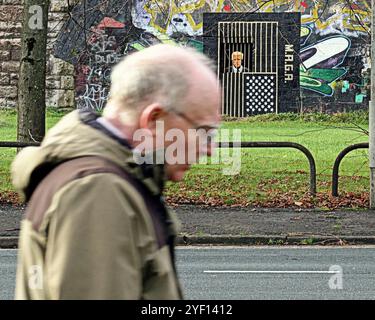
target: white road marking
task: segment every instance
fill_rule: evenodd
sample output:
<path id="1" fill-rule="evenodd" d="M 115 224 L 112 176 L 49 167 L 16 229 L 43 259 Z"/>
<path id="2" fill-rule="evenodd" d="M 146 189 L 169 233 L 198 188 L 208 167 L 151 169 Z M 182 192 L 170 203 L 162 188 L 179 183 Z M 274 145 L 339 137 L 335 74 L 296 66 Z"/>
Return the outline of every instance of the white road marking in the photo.
<path id="1" fill-rule="evenodd" d="M 339 271 L 333 271 L 335 270 L 329 271 L 323 271 L 303 270 L 287 270 L 283 271 L 279 270 L 205 270 L 204 273 L 222 273 L 220 274 L 227 273 L 254 273 L 263 274 L 267 273 L 272 274 L 332 274 L 339 273 Z"/>

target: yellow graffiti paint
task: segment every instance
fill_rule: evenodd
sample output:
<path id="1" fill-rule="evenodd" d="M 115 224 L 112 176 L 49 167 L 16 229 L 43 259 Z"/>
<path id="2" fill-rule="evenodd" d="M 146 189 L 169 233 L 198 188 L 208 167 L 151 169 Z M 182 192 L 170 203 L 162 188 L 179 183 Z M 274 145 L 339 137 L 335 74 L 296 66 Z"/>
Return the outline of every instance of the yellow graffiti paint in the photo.
<path id="1" fill-rule="evenodd" d="M 342 22 L 345 29 L 353 31 L 358 31 L 365 32 L 369 31 L 370 16 L 371 10 L 356 9 L 344 7 L 341 12 L 335 13 L 324 21 L 322 21 L 320 16 L 321 12 L 324 8 L 323 4 L 319 3 L 316 3 L 310 12 L 310 16 L 304 16 L 301 20 L 302 24 L 314 23 L 317 30 L 323 30 L 327 28 L 331 25 L 337 22 Z M 360 8 L 361 6 L 367 8 L 369 7 L 366 1 L 357 1 L 356 5 Z M 359 24 L 355 15 L 357 15 L 358 19 L 363 23 L 363 26 Z M 348 4 L 346 2 L 340 1 L 344 4 Z"/>
<path id="2" fill-rule="evenodd" d="M 199 30 L 203 26 L 203 22 L 201 22 L 197 24 L 195 22 L 191 14 L 186 14 L 186 17 L 192 29 L 195 31 Z"/>
<path id="3" fill-rule="evenodd" d="M 256 5 L 257 3 L 258 8 L 262 8 L 258 11 L 263 12 L 273 12 L 275 7 L 281 5 L 280 2 L 284 2 L 287 0 L 282 0 L 268 1 L 266 4 L 264 1 L 260 0 L 256 0 Z"/>
<path id="4" fill-rule="evenodd" d="M 370 30 L 370 17 L 369 12 L 367 12 L 363 10 L 350 10 L 349 8 L 345 8 L 342 13 L 346 15 L 343 18 L 343 23 L 344 27 L 350 30 L 369 32 Z M 357 21 L 361 21 L 362 25 Z"/>
<path id="5" fill-rule="evenodd" d="M 218 3 L 218 4 L 215 10 L 213 11 L 217 12 L 221 12 L 224 5 L 224 0 L 219 0 Z"/>
<path id="6" fill-rule="evenodd" d="M 310 78 L 303 76 L 300 75 L 300 85 L 303 86 L 315 87 L 317 88 L 321 86 L 321 82 L 315 79 Z"/>
<path id="7" fill-rule="evenodd" d="M 331 10 L 326 7 L 325 1 L 321 0 L 314 1 L 310 0 L 304 0 L 308 4 L 301 19 L 302 24 L 314 23 L 316 30 L 324 30 L 335 24 L 337 24 L 349 31 L 369 32 L 370 27 L 371 13 L 371 8 L 367 0 L 355 0 L 351 1 L 351 5 L 357 5 L 349 9 L 347 0 L 341 0 L 334 3 L 339 5 L 339 10 Z M 161 33 L 166 33 L 168 29 L 173 23 L 172 19 L 174 15 L 180 14 L 184 15 L 188 24 L 194 32 L 201 30 L 203 22 L 194 20 L 193 15 L 198 11 L 207 10 L 207 6 L 209 7 L 208 11 L 215 12 L 222 12 L 225 2 L 224 0 L 198 0 L 194 1 L 178 0 L 171 1 L 153 0 L 149 0 L 143 5 L 143 9 L 149 14 L 151 18 L 149 26 Z M 301 11 L 301 0 L 272 0 L 268 1 L 260 0 L 230 0 L 231 12 L 250 12 L 260 7 L 259 12 L 275 12 L 288 11 L 292 11 L 297 12 Z M 301 36 L 305 35 L 307 31 L 301 31 Z M 326 13 L 321 17 L 323 9 Z M 359 19 L 362 23 L 357 23 Z"/>
<path id="8" fill-rule="evenodd" d="M 282 6 L 288 5 L 288 10 L 286 11 L 295 12 L 299 12 L 300 10 L 300 0 L 293 0 L 295 1 L 287 0 L 271 0 L 265 3 L 265 1 L 261 0 L 256 0 L 255 2 L 258 7 L 259 8 L 260 8 L 259 12 L 275 12 Z M 254 8 L 254 6 L 250 5 L 249 6 L 249 1 L 248 3 L 248 7 Z"/>
<path id="9" fill-rule="evenodd" d="M 166 35 L 167 34 L 161 34 L 159 33 L 155 35 L 163 44 L 167 44 L 175 46 L 178 46 L 178 43 Z"/>
<path id="10" fill-rule="evenodd" d="M 185 15 L 190 26 L 195 32 L 203 27 L 203 22 L 196 23 L 192 17 L 192 13 L 201 9 L 207 4 L 211 6 L 217 5 L 214 11 L 221 12 L 224 4 L 224 0 L 214 1 L 198 0 L 193 2 L 187 3 L 181 0 L 179 1 L 170 1 L 150 0 L 145 4 L 143 8 L 146 12 L 150 14 L 151 18 L 150 25 L 158 31 L 158 32 L 165 33 L 172 22 L 172 17 L 177 14 L 181 14 Z M 160 26 L 160 25 L 157 21 L 157 17 L 161 15 L 166 18 L 164 22 L 165 27 Z"/>
<path id="11" fill-rule="evenodd" d="M 302 26 L 301 29 L 300 36 L 303 37 L 304 37 L 310 34 L 310 29 L 306 27 Z"/>
<path id="12" fill-rule="evenodd" d="M 253 3 L 250 3 L 250 1 L 242 0 L 233 0 L 235 1 L 230 1 L 231 9 L 231 11 L 236 12 L 248 11 L 249 9 L 254 8 L 254 7 Z"/>

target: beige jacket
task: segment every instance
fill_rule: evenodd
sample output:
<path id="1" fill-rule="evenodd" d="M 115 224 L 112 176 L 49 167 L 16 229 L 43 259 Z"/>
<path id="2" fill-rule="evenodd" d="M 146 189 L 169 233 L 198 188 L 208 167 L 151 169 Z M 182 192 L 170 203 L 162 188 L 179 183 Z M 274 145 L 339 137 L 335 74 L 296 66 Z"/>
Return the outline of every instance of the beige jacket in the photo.
<path id="1" fill-rule="evenodd" d="M 23 149 L 18 155 L 12 165 L 12 176 L 14 185 L 27 200 L 31 197 L 21 226 L 15 299 L 182 299 L 173 261 L 173 239 L 177 232 L 177 220 L 173 212 L 166 210 L 160 198 L 162 181 L 164 177 L 161 168 L 156 166 L 147 169 L 148 175 L 142 166 L 135 165 L 131 150 L 103 132 L 85 123 L 81 119 L 96 118 L 91 114 L 82 116 L 77 110 L 66 116 L 48 132 L 40 147 L 31 147 Z M 87 164 L 81 163 L 72 170 L 67 160 L 82 157 L 84 163 L 88 156 L 100 157 L 101 161 L 110 161 L 132 178 L 129 180 L 115 173 L 97 170 L 91 174 L 87 174 Z M 73 170 L 77 174 L 71 179 L 67 179 Z M 62 185 L 58 185 L 61 179 L 69 180 Z M 54 170 L 61 162 L 65 162 Z"/>

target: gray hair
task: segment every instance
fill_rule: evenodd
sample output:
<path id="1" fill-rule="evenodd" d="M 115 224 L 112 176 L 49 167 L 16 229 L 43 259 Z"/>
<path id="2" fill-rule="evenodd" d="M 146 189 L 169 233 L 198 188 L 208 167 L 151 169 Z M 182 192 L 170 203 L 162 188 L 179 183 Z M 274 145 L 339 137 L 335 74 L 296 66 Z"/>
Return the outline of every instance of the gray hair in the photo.
<path id="1" fill-rule="evenodd" d="M 241 56 L 241 60 L 243 60 L 244 54 L 240 51 L 234 51 L 233 53 L 232 51 L 231 57 L 233 60 L 233 56 L 236 54 L 240 54 Z"/>
<path id="2" fill-rule="evenodd" d="M 200 68 L 204 67 L 213 69 L 213 65 L 210 59 L 204 55 L 191 48 L 184 48 L 167 45 L 156 45 L 135 53 L 128 55 L 113 68 L 111 75 L 111 83 L 108 106 L 117 108 L 121 112 L 125 112 L 127 118 L 132 118 L 138 114 L 148 103 L 155 102 L 159 103 L 168 110 L 180 110 L 184 107 L 185 98 L 191 85 L 191 80 L 190 78 L 192 65 L 196 63 Z"/>

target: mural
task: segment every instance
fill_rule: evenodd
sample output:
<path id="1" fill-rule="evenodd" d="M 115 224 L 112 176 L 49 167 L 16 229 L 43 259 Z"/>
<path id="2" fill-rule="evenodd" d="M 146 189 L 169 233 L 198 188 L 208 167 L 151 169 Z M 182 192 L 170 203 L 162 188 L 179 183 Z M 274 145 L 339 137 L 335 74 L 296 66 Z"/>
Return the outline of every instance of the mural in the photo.
<path id="1" fill-rule="evenodd" d="M 198 51 L 203 51 L 203 13 L 207 12 L 256 13 L 301 12 L 301 19 L 299 67 L 302 104 L 304 108 L 324 104 L 337 109 L 343 104 L 366 108 L 366 100 L 368 96 L 369 69 L 371 4 L 369 0 L 249 0 L 177 0 L 171 1 L 149 0 L 126 1 L 122 0 L 93 1 L 79 3 L 75 6 L 60 33 L 54 49 L 54 55 L 75 65 L 76 77 L 77 107 L 100 109 L 104 107 L 108 94 L 109 76 L 111 68 L 122 56 L 137 50 L 141 50 L 153 44 L 162 43 L 195 47 Z M 83 14 L 85 7 L 87 14 Z"/>
<path id="2" fill-rule="evenodd" d="M 243 0 L 234 0 L 230 1 L 218 0 L 214 1 L 206 0 L 187 0 L 165 1 L 152 0 L 148 1 L 136 1 L 132 11 L 134 25 L 147 31 L 152 33 L 156 30 L 160 32 L 170 35 L 176 32 L 181 32 L 191 35 L 202 35 L 202 12 L 241 12 L 245 13 L 254 12 L 302 12 L 301 24 L 313 24 L 318 32 L 324 35 L 331 33 L 341 33 L 356 36 L 356 32 L 369 32 L 371 7 L 370 1 L 362 0 L 352 1 L 348 0 L 342 1 L 333 1 L 329 2 L 325 0 L 312 1 L 310 0 L 303 1 L 295 0 L 272 0 L 268 1 L 260 0 L 251 1 Z"/>
<path id="3" fill-rule="evenodd" d="M 332 96 L 334 91 L 332 84 L 333 83 L 347 73 L 347 69 L 338 67 L 343 63 L 350 48 L 350 41 L 348 38 L 341 36 L 336 36 L 332 37 L 328 37 L 311 45 L 304 47 L 300 52 L 300 58 L 301 62 L 300 69 L 300 83 L 301 87 L 321 94 L 327 96 Z M 303 27 L 301 33 L 306 31 L 307 27 Z"/>
<path id="4" fill-rule="evenodd" d="M 152 0 L 150 1 L 135 1 L 132 12 L 133 18 L 133 22 L 136 27 L 144 29 L 149 32 L 154 33 L 155 31 L 167 34 L 169 36 L 175 33 L 181 32 L 191 36 L 202 35 L 203 17 L 203 12 L 222 12 L 224 5 L 224 0 L 211 1 L 193 0 L 188 1 L 184 0 L 170 1 L 164 1 Z"/>
<path id="5" fill-rule="evenodd" d="M 334 34 L 340 33 L 349 36 L 357 37 L 359 33 L 369 33 L 371 20 L 371 6 L 369 1 L 361 0 L 356 1 L 338 1 L 335 3 L 328 3 L 328 1 L 320 1 L 309 3 L 306 1 L 301 20 L 302 24 L 310 24 L 314 25 L 316 32 L 321 35 Z"/>
<path id="6" fill-rule="evenodd" d="M 243 117 L 265 113 L 292 112 L 297 111 L 300 103 L 299 66 L 300 39 L 294 35 L 300 32 L 300 13 L 270 13 L 266 15 L 259 13 L 244 14 L 240 13 L 205 13 L 203 30 L 204 52 L 216 62 L 218 75 L 222 85 L 222 114 L 237 117 Z"/>

